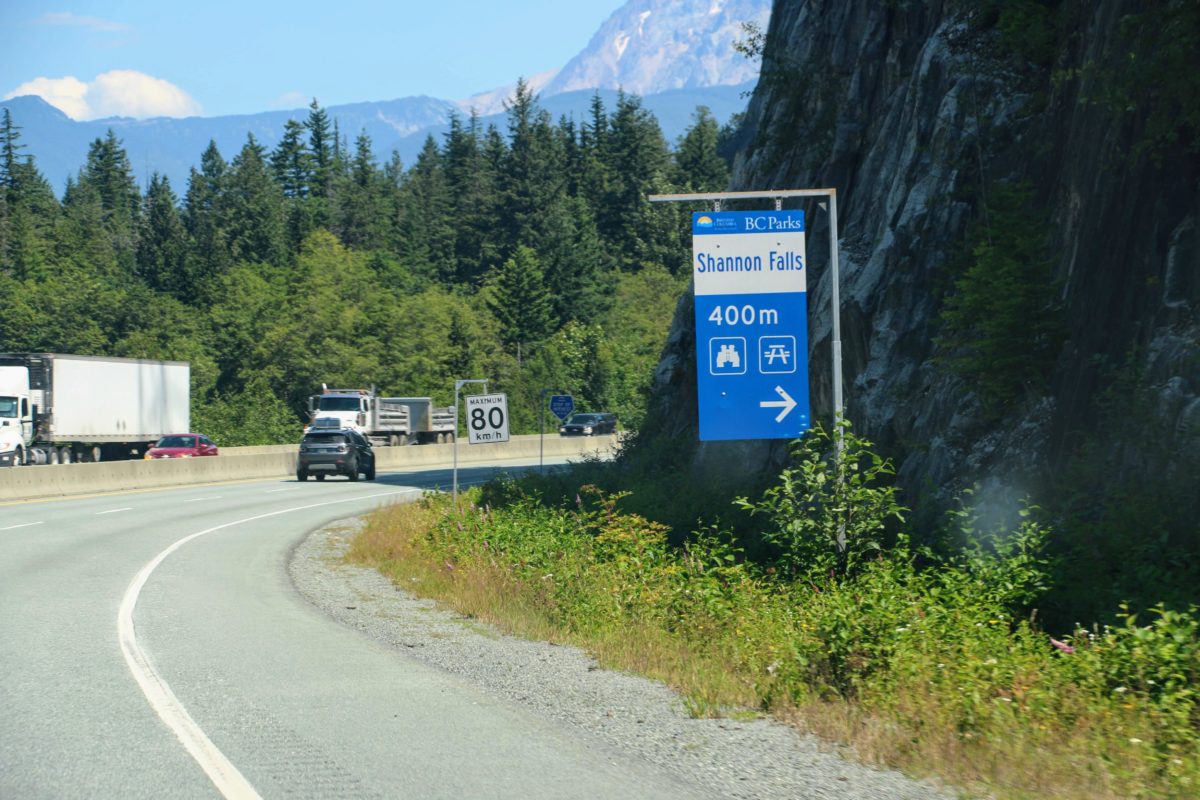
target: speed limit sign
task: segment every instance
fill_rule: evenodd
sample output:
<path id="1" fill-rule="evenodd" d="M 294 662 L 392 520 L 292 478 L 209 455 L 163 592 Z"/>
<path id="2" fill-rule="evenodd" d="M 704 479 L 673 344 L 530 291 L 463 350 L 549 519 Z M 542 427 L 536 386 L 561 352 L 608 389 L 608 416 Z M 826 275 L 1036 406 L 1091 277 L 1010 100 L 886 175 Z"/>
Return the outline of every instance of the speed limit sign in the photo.
<path id="1" fill-rule="evenodd" d="M 509 441 L 509 427 L 506 394 L 466 395 L 467 426 L 470 444 L 505 442 Z"/>

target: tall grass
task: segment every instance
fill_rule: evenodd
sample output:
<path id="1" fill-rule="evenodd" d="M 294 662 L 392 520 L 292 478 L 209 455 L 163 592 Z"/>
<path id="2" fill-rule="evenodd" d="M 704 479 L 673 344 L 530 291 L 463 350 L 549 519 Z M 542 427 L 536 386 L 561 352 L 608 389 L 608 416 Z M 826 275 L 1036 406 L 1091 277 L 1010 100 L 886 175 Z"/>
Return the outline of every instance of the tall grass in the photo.
<path id="1" fill-rule="evenodd" d="M 567 507 L 547 507 L 513 482 L 500 482 L 452 504 L 442 496 L 378 513 L 352 546 L 351 559 L 378 567 L 401 585 L 519 634 L 585 646 L 604 663 L 659 678 L 682 692 L 696 715 L 721 714 L 744 708 L 770 713 L 852 747 L 860 757 L 899 766 L 1004 798 L 1184 798 L 1200 796 L 1200 638 L 1198 616 L 1159 609 L 1147 620 L 1127 614 L 1119 625 L 1050 638 L 1026 609 L 1043 587 L 1045 530 L 1029 515 L 1017 529 L 987 540 L 950 560 L 911 551 L 904 536 L 878 550 L 857 542 L 856 559 L 817 560 L 821 569 L 747 562 L 731 536 L 715 528 L 692 533 L 681 547 L 669 543 L 667 527 L 619 509 L 623 498 L 585 486 Z M 786 531 L 791 513 L 818 516 L 846 512 L 840 505 L 781 502 L 780 488 L 791 482 L 792 501 L 810 497 L 803 475 L 813 473 L 820 442 L 808 444 L 773 495 L 746 502 Z M 878 531 L 860 515 L 858 532 L 869 540 Z M 875 503 L 881 515 L 896 511 L 887 501 Z M 796 531 L 829 529 L 809 520 Z M 809 548 L 779 549 L 781 560 Z"/>

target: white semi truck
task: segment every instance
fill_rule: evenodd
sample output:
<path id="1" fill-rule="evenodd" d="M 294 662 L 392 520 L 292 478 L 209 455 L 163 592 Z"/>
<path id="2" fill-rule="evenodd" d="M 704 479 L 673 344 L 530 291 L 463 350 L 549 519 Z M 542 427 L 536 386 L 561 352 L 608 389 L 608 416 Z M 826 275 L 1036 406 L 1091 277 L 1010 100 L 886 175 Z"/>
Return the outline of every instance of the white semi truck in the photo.
<path id="1" fill-rule="evenodd" d="M 190 364 L 177 362 L 37 353 L 0 353 L 0 428 L 16 446 L 7 460 L 13 464 L 48 464 L 138 458 L 161 436 L 190 431 Z M 0 443 L 0 451 L 10 445 Z"/>
<path id="2" fill-rule="evenodd" d="M 309 397 L 310 428 L 355 428 L 376 445 L 398 445 L 448 442 L 453 441 L 455 429 L 455 415 L 452 407 L 437 407 L 429 397 L 379 397 L 373 389 L 334 389 L 323 387 L 323 393 Z"/>

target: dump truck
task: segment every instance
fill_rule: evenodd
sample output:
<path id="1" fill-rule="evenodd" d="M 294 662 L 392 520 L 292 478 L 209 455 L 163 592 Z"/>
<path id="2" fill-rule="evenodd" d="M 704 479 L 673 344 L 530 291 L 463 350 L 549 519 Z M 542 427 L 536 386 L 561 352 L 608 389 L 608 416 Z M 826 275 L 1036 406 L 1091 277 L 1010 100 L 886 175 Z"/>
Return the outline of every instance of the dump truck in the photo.
<path id="1" fill-rule="evenodd" d="M 162 436 L 190 430 L 190 364 L 181 362 L 39 353 L 0 353 L 0 429 L 15 430 L 20 441 L 9 460 L 15 464 L 49 464 L 139 458 Z"/>
<path id="2" fill-rule="evenodd" d="M 309 398 L 309 424 L 305 431 L 323 428 L 353 428 L 366 436 L 375 446 L 389 446 L 449 442 L 453 441 L 455 433 L 455 416 L 453 407 L 436 407 L 431 397 L 380 397 L 374 389 L 336 389 L 323 386 L 322 393 Z"/>

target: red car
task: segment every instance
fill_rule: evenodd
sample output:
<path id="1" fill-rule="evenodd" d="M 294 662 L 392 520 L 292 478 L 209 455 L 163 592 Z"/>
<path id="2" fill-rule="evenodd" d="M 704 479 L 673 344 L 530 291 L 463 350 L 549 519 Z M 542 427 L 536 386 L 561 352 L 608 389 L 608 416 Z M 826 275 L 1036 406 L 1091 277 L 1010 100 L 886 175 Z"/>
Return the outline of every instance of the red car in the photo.
<path id="1" fill-rule="evenodd" d="M 152 447 L 145 454 L 144 459 L 179 458 L 186 458 L 204 456 L 218 456 L 218 447 L 206 436 L 195 433 L 187 433 L 164 436 Z"/>

